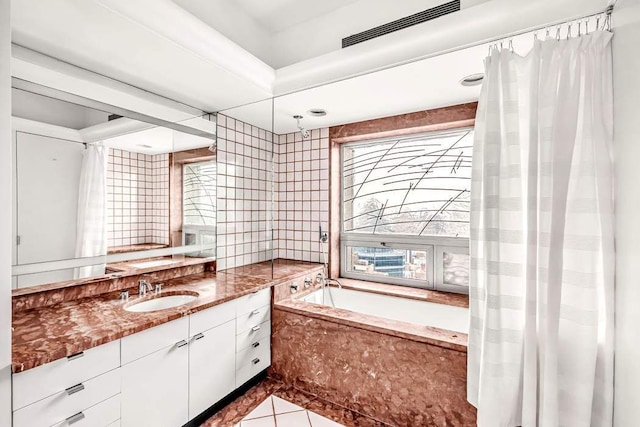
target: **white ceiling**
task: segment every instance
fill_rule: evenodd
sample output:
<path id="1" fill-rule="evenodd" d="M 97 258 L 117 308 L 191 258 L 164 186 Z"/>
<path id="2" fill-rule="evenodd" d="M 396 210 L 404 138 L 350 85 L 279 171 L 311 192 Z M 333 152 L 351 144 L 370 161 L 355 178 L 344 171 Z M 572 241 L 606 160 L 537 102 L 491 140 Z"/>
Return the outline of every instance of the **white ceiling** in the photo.
<path id="1" fill-rule="evenodd" d="M 233 3 L 242 9 L 245 13 L 253 18 L 272 33 L 276 33 L 306 22 L 318 17 L 346 6 L 359 0 L 271 0 L 267 1 L 263 0 L 222 0 L 229 3 Z"/>
<path id="2" fill-rule="evenodd" d="M 479 41 L 491 39 L 516 31 L 604 9 L 608 0 L 462 0 L 462 11 L 345 49 L 339 47 L 341 37 L 442 3 L 446 0 L 361 0 L 313 2 L 309 0 L 139 0 L 132 2 L 118 0 L 21 0 L 12 4 L 12 36 L 15 43 L 146 91 L 207 111 L 219 111 L 269 98 L 274 95 L 290 94 L 276 99 L 275 131 L 279 133 L 295 130 L 292 114 L 304 114 L 310 108 L 326 108 L 330 114 L 323 119 L 305 117 L 304 124 L 311 128 L 356 121 L 470 101 L 477 98 L 478 88 L 461 88 L 456 82 L 465 75 L 480 71 L 486 48 L 477 48 L 442 54 Z M 267 129 L 271 128 L 270 101 L 227 112 Z M 271 66 L 257 58 L 269 58 Z"/>

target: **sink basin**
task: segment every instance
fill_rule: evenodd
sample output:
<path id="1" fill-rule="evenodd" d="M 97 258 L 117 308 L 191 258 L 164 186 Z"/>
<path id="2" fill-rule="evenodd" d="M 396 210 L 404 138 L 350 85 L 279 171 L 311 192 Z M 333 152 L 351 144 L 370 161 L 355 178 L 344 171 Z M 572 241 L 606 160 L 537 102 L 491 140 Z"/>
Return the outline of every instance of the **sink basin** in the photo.
<path id="1" fill-rule="evenodd" d="M 176 295 L 170 295 L 162 296 L 139 302 L 133 302 L 126 305 L 124 309 L 131 312 L 149 312 L 161 310 L 179 306 L 192 302 L 199 297 L 197 294 L 180 294 Z"/>

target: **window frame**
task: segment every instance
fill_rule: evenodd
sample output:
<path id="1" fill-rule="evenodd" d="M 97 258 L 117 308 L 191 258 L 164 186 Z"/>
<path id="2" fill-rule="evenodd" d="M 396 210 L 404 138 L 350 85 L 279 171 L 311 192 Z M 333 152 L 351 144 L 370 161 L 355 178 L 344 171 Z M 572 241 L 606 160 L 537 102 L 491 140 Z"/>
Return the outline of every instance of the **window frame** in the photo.
<path id="1" fill-rule="evenodd" d="M 185 213 L 184 204 L 185 198 L 184 194 L 185 186 L 185 178 L 186 168 L 201 164 L 212 163 L 216 170 L 216 179 L 217 177 L 217 168 L 218 166 L 216 160 L 202 160 L 198 161 L 186 162 L 181 165 L 182 183 L 182 246 L 187 246 L 186 239 L 188 234 L 194 235 L 196 240 L 193 244 L 197 245 L 201 245 L 204 236 L 213 236 L 217 247 L 217 223 L 218 219 L 217 210 L 217 183 L 215 187 L 216 189 L 215 206 L 214 206 L 216 225 L 199 225 L 187 224 L 185 221 Z M 217 256 L 217 248 L 216 248 L 205 251 L 196 253 L 195 256 Z M 210 255 L 212 251 L 214 255 Z"/>
<path id="2" fill-rule="evenodd" d="M 474 131 L 475 126 L 467 126 L 459 128 L 380 138 L 375 138 L 353 142 L 342 143 L 339 148 L 340 206 L 340 250 L 339 255 L 340 263 L 340 277 L 358 280 L 455 293 L 469 294 L 468 287 L 444 283 L 444 269 L 443 260 L 445 252 L 460 254 L 469 254 L 470 237 L 430 236 L 423 236 L 400 234 L 369 234 L 354 232 L 345 232 L 344 214 L 345 210 L 344 195 L 344 150 L 357 145 L 369 145 L 394 141 L 405 138 L 417 138 L 424 135 L 434 139 L 440 136 L 462 133 L 466 131 Z M 422 282 L 413 279 L 374 275 L 352 271 L 348 271 L 348 247 L 389 247 L 404 250 L 420 250 L 430 252 L 431 257 L 426 280 Z"/>

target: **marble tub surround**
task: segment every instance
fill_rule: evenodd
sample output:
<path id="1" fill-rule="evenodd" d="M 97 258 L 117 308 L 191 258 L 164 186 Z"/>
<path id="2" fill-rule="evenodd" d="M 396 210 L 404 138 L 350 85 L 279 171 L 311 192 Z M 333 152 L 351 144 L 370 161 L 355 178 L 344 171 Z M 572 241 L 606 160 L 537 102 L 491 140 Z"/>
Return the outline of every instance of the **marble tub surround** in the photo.
<path id="1" fill-rule="evenodd" d="M 35 309 L 18 311 L 13 313 L 12 358 L 13 372 L 17 373 L 106 343 L 228 301 L 271 286 L 271 282 L 265 279 L 222 273 L 203 273 L 165 281 L 162 291 L 167 294 L 196 292 L 199 296 L 195 301 L 180 306 L 147 313 L 137 313 L 124 310 L 124 306 L 133 302 L 137 297 L 133 294 L 129 301 L 118 300 L 119 292 L 46 306 Z M 152 294 L 139 300 L 143 301 L 157 296 Z"/>
<path id="2" fill-rule="evenodd" d="M 224 272 L 238 275 L 263 278 L 269 279 L 277 282 L 295 277 L 313 270 L 321 270 L 322 265 L 317 263 L 285 259 L 274 259 L 276 260 L 256 263 L 238 267 L 223 270 Z"/>
<path id="3" fill-rule="evenodd" d="M 209 258 L 187 258 L 178 262 L 156 267 L 130 269 L 113 274 L 87 279 L 81 279 L 54 283 L 13 290 L 12 295 L 12 308 L 13 312 L 41 307 L 84 298 L 97 296 L 125 289 L 135 289 L 139 280 L 143 278 L 152 280 L 154 283 L 215 270 L 216 261 Z M 148 259 L 142 259 L 131 262 L 141 262 L 148 261 Z"/>
<path id="4" fill-rule="evenodd" d="M 350 327 L 357 328 L 441 347 L 466 353 L 468 338 L 467 334 L 433 327 L 420 325 L 359 313 L 353 311 L 306 302 L 299 298 L 289 298 L 276 302 L 274 309 L 315 319 L 336 322 Z"/>
<path id="5" fill-rule="evenodd" d="M 272 315 L 273 327 L 271 376 L 304 391 L 390 425 L 399 426 L 475 426 L 475 410 L 466 400 L 466 352 L 463 345 L 440 345 L 359 327 L 343 322 L 321 318 L 288 310 L 281 306 L 299 302 L 295 300 L 286 300 L 275 305 Z"/>
<path id="6" fill-rule="evenodd" d="M 312 427 L 335 427 L 339 426 L 360 427 L 378 427 L 387 426 L 385 424 L 323 399 L 272 379 L 265 379 L 205 422 L 202 427 L 247 427 L 264 425 L 273 426 L 287 426 L 304 427 L 310 425 L 303 422 L 308 421 Z M 308 410 L 307 421 L 303 417 L 300 424 L 287 423 L 298 421 L 299 414 L 282 417 L 278 419 L 277 415 L 297 413 L 303 413 Z"/>

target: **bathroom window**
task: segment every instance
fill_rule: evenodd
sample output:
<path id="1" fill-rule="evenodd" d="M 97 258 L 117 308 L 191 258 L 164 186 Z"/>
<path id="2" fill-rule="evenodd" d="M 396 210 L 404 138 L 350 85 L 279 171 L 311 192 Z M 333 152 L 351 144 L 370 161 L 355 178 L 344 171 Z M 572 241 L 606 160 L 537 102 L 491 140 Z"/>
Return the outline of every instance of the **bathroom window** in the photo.
<path id="1" fill-rule="evenodd" d="M 342 149 L 342 194 L 341 273 L 344 277 L 464 293 L 468 292 L 469 262 L 468 250 L 469 240 L 469 213 L 473 128 L 343 144 Z"/>
<path id="2" fill-rule="evenodd" d="M 206 162 L 188 163 L 183 165 L 183 245 L 192 245 L 215 244 L 216 240 L 216 161 L 207 161 Z M 199 253 L 198 256 L 215 256 L 215 248 L 204 253 Z"/>

